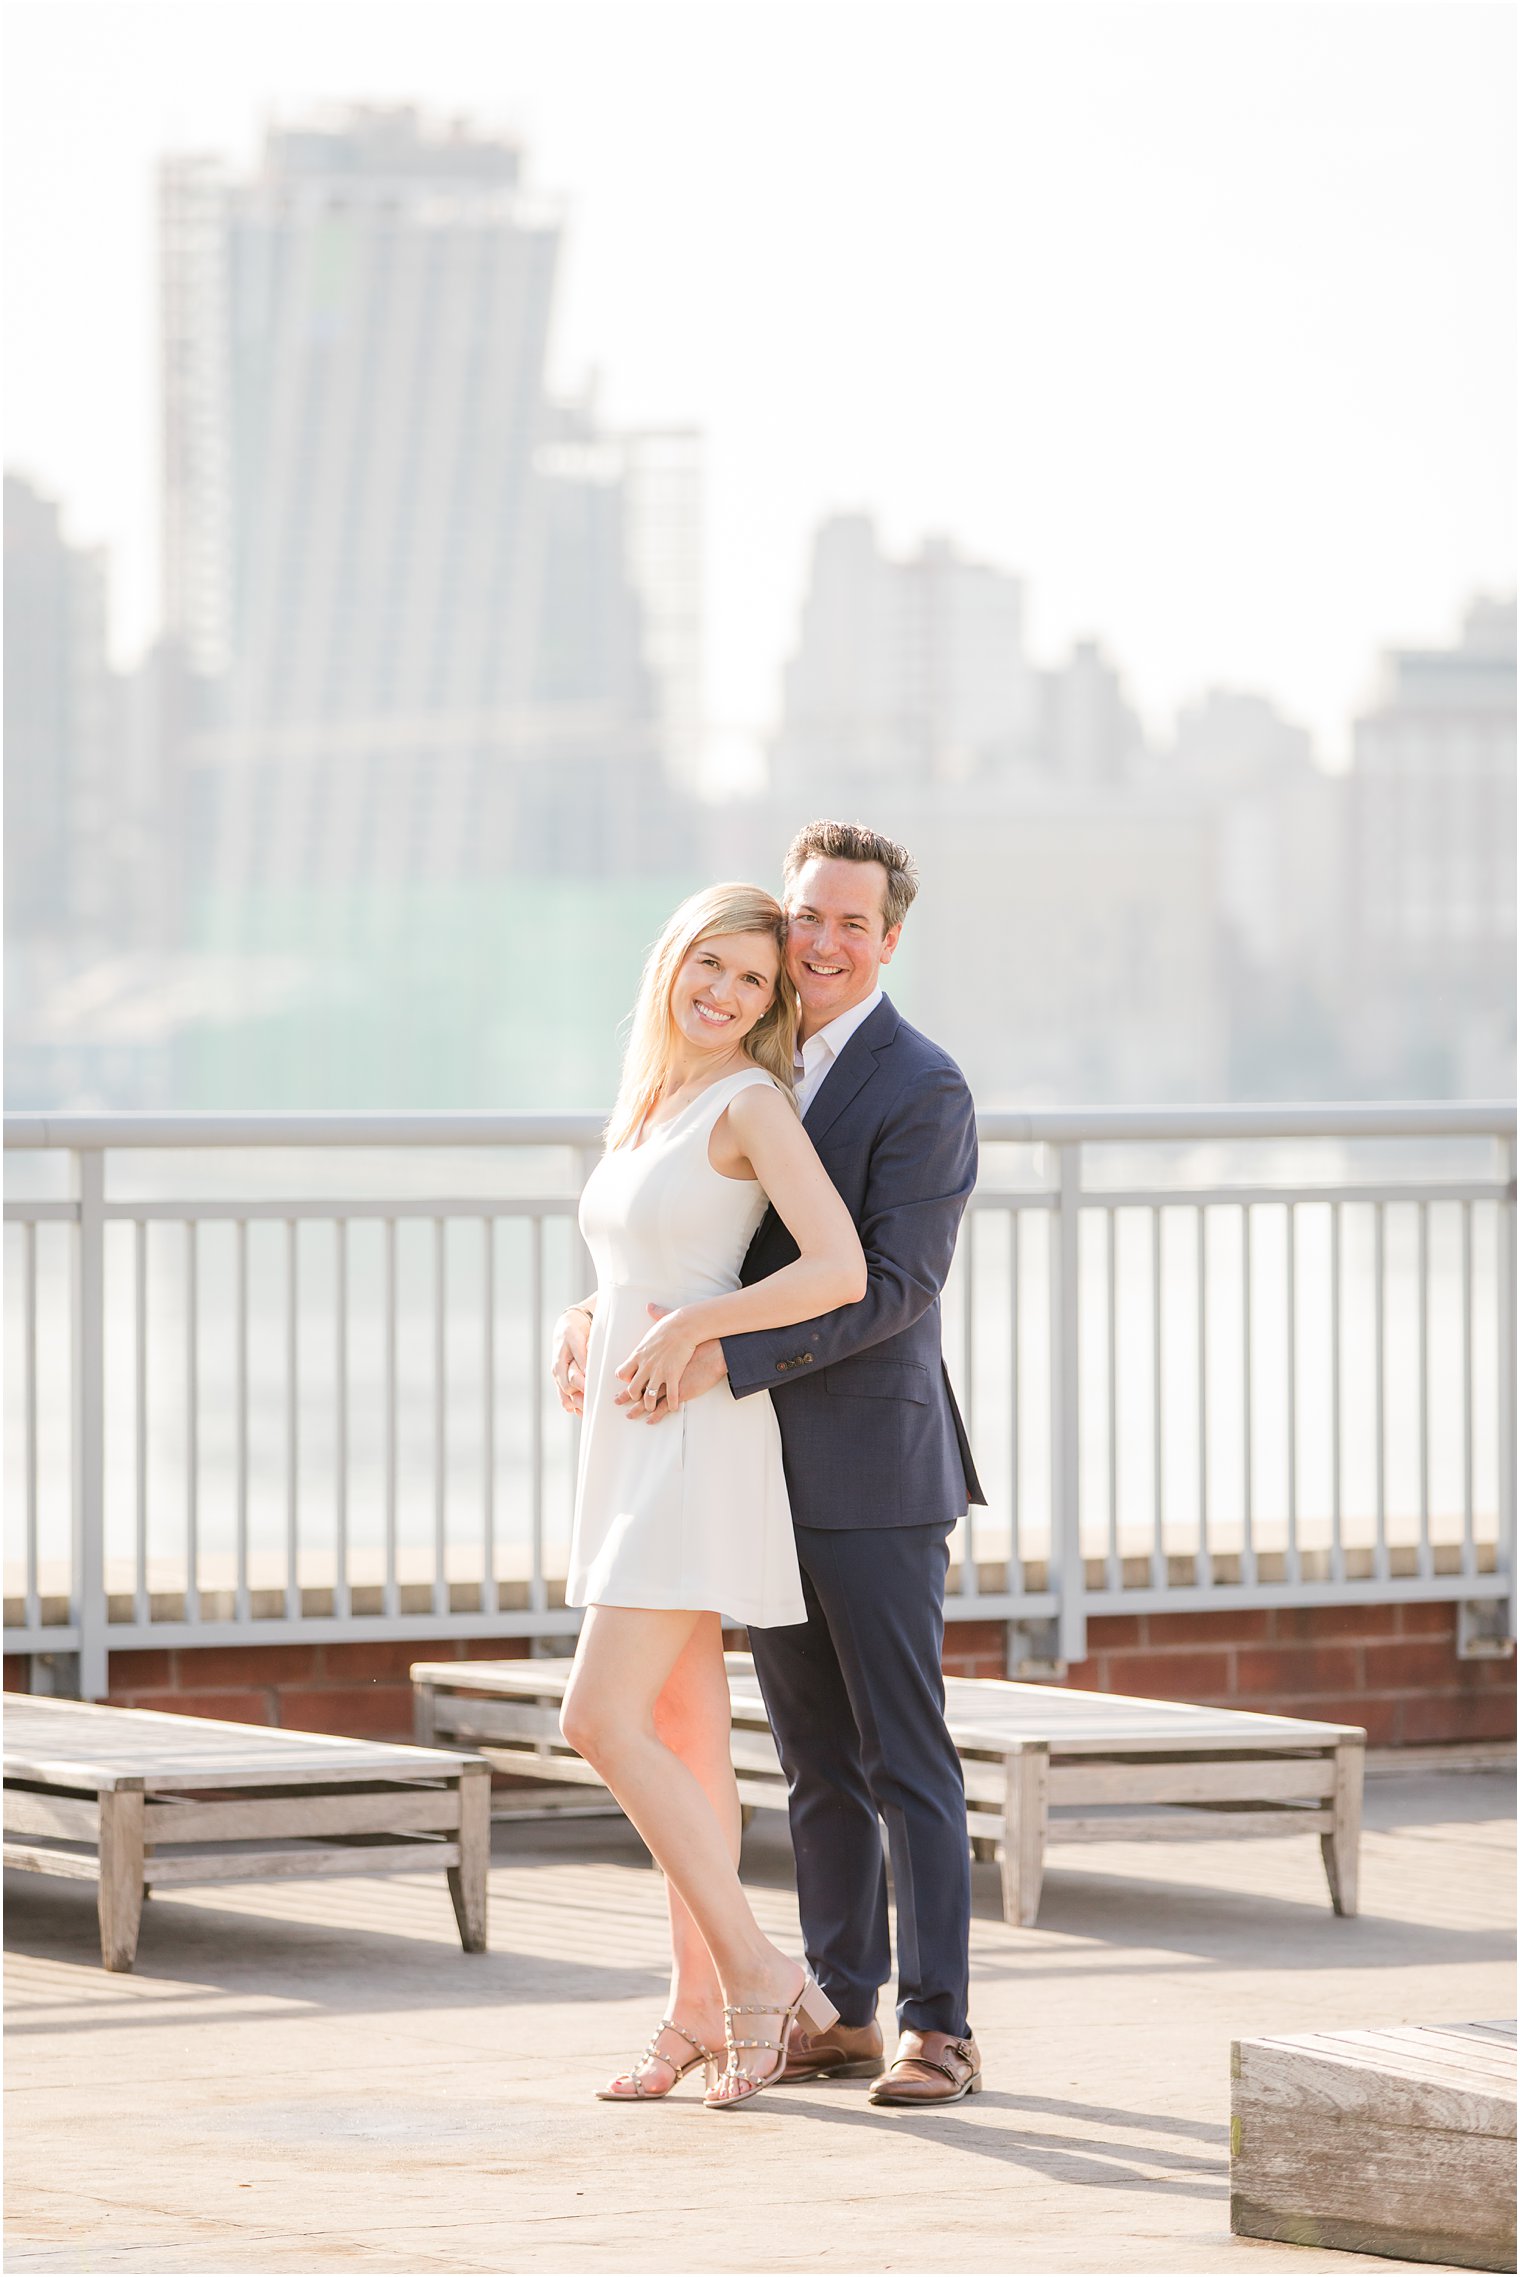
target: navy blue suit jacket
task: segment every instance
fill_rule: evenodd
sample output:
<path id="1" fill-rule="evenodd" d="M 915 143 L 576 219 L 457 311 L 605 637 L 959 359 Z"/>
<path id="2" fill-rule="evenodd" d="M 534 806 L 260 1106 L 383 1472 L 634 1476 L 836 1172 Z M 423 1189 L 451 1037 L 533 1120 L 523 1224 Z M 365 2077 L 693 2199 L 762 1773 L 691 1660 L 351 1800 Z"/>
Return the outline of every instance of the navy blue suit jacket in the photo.
<path id="1" fill-rule="evenodd" d="M 766 1388 L 774 1393 L 793 1519 L 798 1526 L 847 1529 L 951 1522 L 984 1498 L 942 1358 L 939 1299 L 978 1166 L 972 1097 L 957 1065 L 884 999 L 845 1045 L 811 1102 L 804 1125 L 859 1231 L 869 1274 L 863 1300 L 796 1326 L 724 1337 L 730 1387 L 739 1398 Z M 753 1239 L 740 1275 L 746 1286 L 784 1267 L 799 1254 L 783 1222 L 770 1209 Z"/>

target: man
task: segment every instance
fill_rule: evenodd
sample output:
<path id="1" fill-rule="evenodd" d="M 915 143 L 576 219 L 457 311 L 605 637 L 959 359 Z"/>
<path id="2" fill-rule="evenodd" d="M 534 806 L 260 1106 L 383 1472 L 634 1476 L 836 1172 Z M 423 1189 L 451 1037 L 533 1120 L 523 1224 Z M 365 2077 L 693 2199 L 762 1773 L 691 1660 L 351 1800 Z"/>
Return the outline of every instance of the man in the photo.
<path id="1" fill-rule="evenodd" d="M 790 926 L 786 965 L 802 1003 L 797 1095 L 807 1129 L 858 1227 L 869 1270 L 864 1300 L 794 1328 L 733 1336 L 699 1348 L 679 1386 L 686 1401 L 727 1377 L 734 1396 L 773 1392 L 809 1617 L 801 1626 L 752 1632 L 753 1657 L 788 1783 L 801 1919 L 809 1964 L 841 2017 L 826 2035 L 794 2037 L 785 2079 L 874 2076 L 869 2100 L 884 2105 L 949 2103 L 980 2087 L 980 2060 L 968 2023 L 970 1876 L 963 1780 L 945 1723 L 941 1654 L 949 1534 L 969 1503 L 984 1501 L 942 1359 L 938 1303 L 978 1164 L 973 1107 L 963 1076 L 945 1053 L 901 1018 L 881 987 L 919 881 L 907 849 L 863 827 L 822 820 L 802 829 L 787 852 L 783 896 Z M 888 2067 L 875 2007 L 890 1970 L 886 1880 L 878 1820 L 886 1822 L 896 1896 L 899 2043 Z M 746 1286 L 788 1264 L 798 1253 L 774 1211 L 767 1213 L 742 1268 Z"/>

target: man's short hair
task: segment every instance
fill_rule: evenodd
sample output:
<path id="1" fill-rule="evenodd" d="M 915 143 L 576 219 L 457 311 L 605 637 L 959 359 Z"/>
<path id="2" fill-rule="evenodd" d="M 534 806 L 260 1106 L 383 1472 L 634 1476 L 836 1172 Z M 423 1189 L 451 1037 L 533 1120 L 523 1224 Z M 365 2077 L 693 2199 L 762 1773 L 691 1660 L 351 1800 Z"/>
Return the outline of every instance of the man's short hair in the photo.
<path id="1" fill-rule="evenodd" d="M 863 825 L 822 819 L 807 823 L 790 842 L 783 864 L 783 881 L 789 892 L 805 862 L 815 858 L 880 863 L 887 877 L 883 906 L 884 930 L 890 931 L 903 922 L 919 890 L 919 874 L 911 853 L 904 846 Z"/>

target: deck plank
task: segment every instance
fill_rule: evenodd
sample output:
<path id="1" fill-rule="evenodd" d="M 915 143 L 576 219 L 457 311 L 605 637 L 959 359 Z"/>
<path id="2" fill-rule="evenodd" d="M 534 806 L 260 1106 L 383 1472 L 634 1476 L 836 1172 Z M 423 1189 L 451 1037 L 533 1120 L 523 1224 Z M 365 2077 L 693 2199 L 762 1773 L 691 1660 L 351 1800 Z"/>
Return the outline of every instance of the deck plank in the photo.
<path id="1" fill-rule="evenodd" d="M 1046 1739 L 1054 1752 L 1108 1753 L 1127 1748 L 1142 1753 L 1175 1749 L 1191 1753 L 1216 1742 L 1221 1750 L 1325 1749 L 1341 1738 L 1360 1736 L 1357 1727 L 1183 1703 L 1147 1700 L 986 1678 L 946 1680 L 947 1721 L 957 1745 L 997 1747 L 1027 1739 Z M 498 1663 L 418 1662 L 412 1666 L 412 1681 L 446 1690 L 455 1685 L 506 1698 L 561 1699 L 572 1664 L 566 1660 Z M 725 1655 L 734 1711 L 746 1717 L 765 1717 L 764 1704 L 749 1655 Z"/>
<path id="2" fill-rule="evenodd" d="M 142 1780 L 159 1790 L 216 1784 L 301 1783 L 385 1776 L 388 1768 L 400 1776 L 416 1778 L 437 1762 L 437 1752 L 399 1744 L 358 1741 L 332 1736 L 56 1699 L 10 1695 L 5 1713 L 3 1745 L 5 1777 L 110 1790 L 123 1779 Z"/>
<path id="3" fill-rule="evenodd" d="M 419 1841 L 357 1845 L 292 1844 L 291 1848 L 244 1852 L 177 1853 L 151 1859 L 144 1876 L 148 1887 L 201 1884 L 248 1879 L 282 1879 L 381 1872 L 456 1869 L 461 1861 L 459 1843 Z"/>

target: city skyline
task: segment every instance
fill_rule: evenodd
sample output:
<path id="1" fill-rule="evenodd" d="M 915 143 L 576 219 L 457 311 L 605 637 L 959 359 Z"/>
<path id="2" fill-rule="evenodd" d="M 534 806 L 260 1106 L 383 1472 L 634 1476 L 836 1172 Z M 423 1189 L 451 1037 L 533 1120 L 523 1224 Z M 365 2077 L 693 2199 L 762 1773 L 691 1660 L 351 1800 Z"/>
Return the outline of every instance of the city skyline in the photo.
<path id="1" fill-rule="evenodd" d="M 586 667 L 623 650 L 621 584 L 606 580 L 620 460 L 584 432 L 585 413 L 551 407 L 559 440 L 541 479 L 569 516 L 551 552 L 591 612 L 550 609 L 540 661 L 561 711 L 552 744 L 493 767 L 469 717 L 436 712 L 397 722 L 428 764 L 398 781 L 387 720 L 310 718 L 293 745 L 211 725 L 236 682 L 236 658 L 194 698 L 171 649 L 138 675 L 110 675 L 100 641 L 100 559 L 64 544 L 53 506 L 7 477 L 7 866 L 19 882 L 10 897 L 7 1072 L 12 1098 L 37 1105 L 375 1104 L 596 1103 L 611 1082 L 630 977 L 670 902 L 712 875 L 770 876 L 804 811 L 855 812 L 866 781 L 872 820 L 916 849 L 926 887 L 892 993 L 955 1053 L 982 1101 L 1505 1095 L 1513 1087 L 1515 601 L 1474 598 L 1455 642 L 1384 650 L 1378 694 L 1357 719 L 1357 767 L 1342 781 L 1313 764 L 1307 735 L 1263 696 L 1217 690 L 1184 713 L 1170 742 L 1147 742 L 1113 662 L 1092 643 L 1049 672 L 1023 656 L 1020 585 L 938 549 L 895 559 L 852 521 L 821 531 L 772 785 L 756 795 L 700 806 L 652 771 L 638 796 L 639 684 L 592 723 L 572 695 Z M 548 939 L 564 986 L 543 999 L 500 984 Z M 446 278 L 455 248 L 437 244 L 430 265 Z"/>
<path id="2" fill-rule="evenodd" d="M 756 130 L 717 131 L 741 59 L 760 111 L 796 54 L 802 13 L 724 6 L 440 8 L 382 13 L 360 69 L 343 58 L 354 10 L 248 11 L 232 0 L 216 7 L 217 60 L 195 10 L 119 4 L 110 11 L 111 115 L 81 81 L 61 107 L 48 98 L 79 39 L 34 5 L 13 9 L 10 159 L 32 194 L 11 212 L 11 463 L 61 500 L 69 537 L 111 550 L 118 657 L 146 640 L 157 470 L 151 455 L 151 181 L 131 179 L 147 154 L 194 147 L 242 158 L 266 119 L 337 99 L 448 102 L 485 124 L 508 113 L 531 189 L 567 207 L 564 286 L 554 318 L 550 381 L 562 396 L 600 362 L 606 415 L 614 424 L 690 424 L 706 431 L 710 477 L 710 750 L 743 768 L 779 725 L 783 665 L 797 639 L 809 541 L 829 514 L 866 506 L 899 552 L 938 532 L 1023 582 L 1033 601 L 1029 652 L 1042 665 L 1094 634 L 1117 656 L 1153 732 L 1211 685 L 1258 688 L 1310 729 L 1320 761 L 1342 766 L 1375 655 L 1391 644 L 1445 639 L 1472 591 L 1512 584 L 1507 160 L 1511 21 L 1497 8 L 1317 8 L 1312 84 L 1280 10 L 959 8 L 934 51 L 965 103 L 969 159 L 903 94 L 929 26 L 919 7 L 876 10 L 875 104 L 845 103 L 849 8 L 809 9 L 814 68 L 786 117 L 787 161 L 762 193 L 739 183 Z M 673 151 L 656 69 L 660 30 L 728 73 Z M 902 332 L 900 358 L 885 358 L 886 230 L 905 219 L 903 174 L 919 185 L 898 276 L 949 368 Z M 113 263 L 123 352 L 110 398 L 71 341 Z M 1202 92 L 1214 99 L 1180 143 L 1174 131 L 1122 212 L 1114 203 L 1141 107 L 1155 136 Z M 1000 55 L 1021 152 L 1012 173 L 993 164 L 975 62 Z M 639 84 L 641 144 L 614 114 L 613 88 L 570 71 L 571 28 Z M 39 302 L 36 239 L 96 289 Z M 1294 164 L 1260 180 L 1263 136 L 1292 111 Z M 1021 166 L 1045 171 L 1045 205 L 1001 205 Z M 1104 180 L 1074 194 L 1101 126 Z M 841 276 L 856 287 L 848 326 L 827 303 Z M 1119 353 L 1098 370 L 1088 350 L 1094 324 Z M 1076 119 L 1082 130 L 1060 166 L 1050 136 Z M 821 206 L 822 161 L 853 159 Z M 1081 72 L 1074 20 L 1103 37 Z M 173 40 L 172 93 L 150 82 Z M 913 165 L 888 167 L 894 120 Z M 723 335 L 745 285 L 747 326 Z M 1299 225 L 1310 201 L 1321 222 L 1312 242 Z M 880 385 L 859 378 L 876 348 Z M 1167 372 L 1188 404 L 1165 402 Z M 1192 193 L 1212 177 L 1211 212 Z"/>

